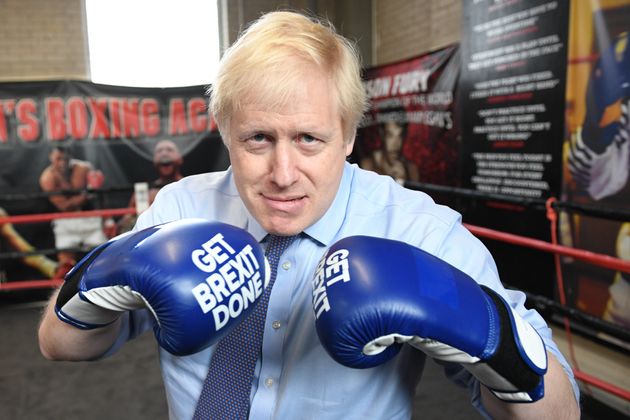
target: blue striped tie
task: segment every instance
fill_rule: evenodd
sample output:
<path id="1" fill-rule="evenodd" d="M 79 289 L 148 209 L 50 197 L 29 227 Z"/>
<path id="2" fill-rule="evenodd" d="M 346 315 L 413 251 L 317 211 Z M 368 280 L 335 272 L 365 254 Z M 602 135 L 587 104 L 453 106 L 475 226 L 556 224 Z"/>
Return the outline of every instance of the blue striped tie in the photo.
<path id="1" fill-rule="evenodd" d="M 249 410 L 250 396 L 256 363 L 261 351 L 264 328 L 269 298 L 276 276 L 278 263 L 281 255 L 297 236 L 281 236 L 269 235 L 267 247 L 265 253 L 271 268 L 271 276 L 268 286 L 251 314 L 219 342 L 211 359 L 209 369 L 194 415 L 193 419 L 212 419 L 216 420 L 233 419 L 247 419 Z"/>

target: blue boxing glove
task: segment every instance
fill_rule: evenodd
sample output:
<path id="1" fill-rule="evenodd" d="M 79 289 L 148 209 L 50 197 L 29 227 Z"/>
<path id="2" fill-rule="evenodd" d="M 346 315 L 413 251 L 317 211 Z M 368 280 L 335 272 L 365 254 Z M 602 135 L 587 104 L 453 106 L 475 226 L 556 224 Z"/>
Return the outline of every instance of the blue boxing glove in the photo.
<path id="1" fill-rule="evenodd" d="M 262 249 L 256 240 L 246 231 L 230 225 L 198 219 L 185 219 L 121 235 L 96 248 L 82 259 L 66 276 L 55 305 L 56 314 L 61 320 L 81 329 L 99 328 L 114 322 L 123 312 L 147 308 L 155 318 L 154 333 L 159 345 L 174 355 L 185 355 L 197 352 L 213 344 L 251 312 L 269 281 L 270 270 Z"/>
<path id="2" fill-rule="evenodd" d="M 313 282 L 313 300 L 317 332 L 323 346 L 336 361 L 349 367 L 366 368 L 384 363 L 396 355 L 404 343 L 408 343 L 437 360 L 460 363 L 500 399 L 512 402 L 532 402 L 544 396 L 543 376 L 547 367 L 547 357 L 544 343 L 533 327 L 523 320 L 497 293 L 477 283 L 467 275 L 449 264 L 417 248 L 398 241 L 362 236 L 355 236 L 340 240 L 330 248 L 319 263 Z"/>

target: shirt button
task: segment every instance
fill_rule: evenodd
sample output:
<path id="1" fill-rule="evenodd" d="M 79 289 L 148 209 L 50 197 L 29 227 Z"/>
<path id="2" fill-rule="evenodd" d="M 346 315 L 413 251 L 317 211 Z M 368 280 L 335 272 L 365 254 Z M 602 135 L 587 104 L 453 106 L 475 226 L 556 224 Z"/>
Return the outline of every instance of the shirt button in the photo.
<path id="1" fill-rule="evenodd" d="M 282 264 L 282 268 L 285 270 L 286 270 L 290 269 L 291 265 L 291 263 L 289 262 L 285 262 Z"/>
<path id="2" fill-rule="evenodd" d="M 274 382 L 275 381 L 271 378 L 267 378 L 265 381 L 265 385 L 269 388 L 273 386 Z"/>
<path id="3" fill-rule="evenodd" d="M 280 328 L 281 326 L 281 322 L 277 320 L 275 321 L 273 321 L 272 324 L 273 329 L 277 329 L 276 330 Z"/>

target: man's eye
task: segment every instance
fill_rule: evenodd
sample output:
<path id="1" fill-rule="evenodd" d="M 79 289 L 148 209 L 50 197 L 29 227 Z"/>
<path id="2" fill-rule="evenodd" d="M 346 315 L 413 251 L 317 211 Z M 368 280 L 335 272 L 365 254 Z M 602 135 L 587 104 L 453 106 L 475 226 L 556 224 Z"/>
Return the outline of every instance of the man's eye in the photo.
<path id="1" fill-rule="evenodd" d="M 254 135 L 250 138 L 255 142 L 261 142 L 266 140 L 266 136 L 263 134 L 259 133 Z"/>
<path id="2" fill-rule="evenodd" d="M 316 138 L 312 136 L 307 134 L 303 134 L 302 136 L 301 134 L 301 141 L 308 144 L 311 143 L 316 142 L 317 140 Z"/>

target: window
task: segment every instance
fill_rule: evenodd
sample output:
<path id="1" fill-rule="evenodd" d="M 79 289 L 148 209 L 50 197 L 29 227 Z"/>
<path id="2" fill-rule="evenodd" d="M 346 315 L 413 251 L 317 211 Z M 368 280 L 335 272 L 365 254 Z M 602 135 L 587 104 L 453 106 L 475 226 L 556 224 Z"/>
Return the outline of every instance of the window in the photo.
<path id="1" fill-rule="evenodd" d="M 216 0 L 86 0 L 87 27 L 92 81 L 96 83 L 125 86 L 168 87 L 209 84 L 213 81 L 219 57 L 219 32 Z"/>

